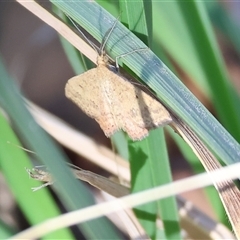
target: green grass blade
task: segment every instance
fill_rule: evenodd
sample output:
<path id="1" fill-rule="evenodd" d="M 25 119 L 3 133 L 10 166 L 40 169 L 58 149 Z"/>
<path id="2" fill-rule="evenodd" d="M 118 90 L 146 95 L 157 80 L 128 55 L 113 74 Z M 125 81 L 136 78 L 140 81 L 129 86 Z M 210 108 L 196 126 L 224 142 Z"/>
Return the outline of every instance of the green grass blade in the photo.
<path id="1" fill-rule="evenodd" d="M 161 184 L 172 181 L 171 173 L 167 153 L 164 136 L 162 131 L 159 129 L 152 132 L 148 138 L 143 140 L 140 142 L 134 142 L 130 141 L 129 148 L 132 183 L 132 191 L 136 192 L 160 185 Z M 144 205 L 135 209 L 135 213 L 137 214 L 139 220 L 151 239 L 156 239 L 159 229 L 156 228 L 156 220 L 159 212 L 164 225 L 162 232 L 166 239 L 180 239 L 180 231 L 177 206 L 174 197 L 158 202 Z M 151 37 L 149 37 L 149 31 L 148 27 L 151 26 L 152 19 L 151 14 L 147 14 L 151 6 L 151 2 L 148 2 L 148 8 L 146 9 L 143 1 L 139 1 L 137 5 L 135 3 L 127 1 L 120 1 L 120 9 L 122 13 L 126 9 L 127 14 L 121 16 L 121 20 L 139 37 L 145 42 L 151 45 Z M 163 173 L 160 178 L 159 176 L 160 168 Z M 171 213 L 169 215 L 169 209 L 172 209 Z M 161 153 L 159 153 L 159 149 L 161 149 Z M 175 224 L 169 224 L 169 222 L 173 223 Z"/>
<path id="2" fill-rule="evenodd" d="M 128 146 L 126 139 L 126 137 L 123 131 L 120 131 L 116 132 L 111 138 L 112 143 L 113 141 L 114 146 L 116 149 L 119 155 L 125 159 L 126 160 L 128 160 L 129 159 Z"/>
<path id="3" fill-rule="evenodd" d="M 230 86 L 229 81 L 222 57 L 218 49 L 216 41 L 205 9 L 203 3 L 195 1 L 190 1 L 186 4 L 179 4 L 181 11 L 195 45 L 195 49 L 197 49 L 197 55 L 200 63 L 202 67 L 205 71 L 205 74 L 212 92 L 212 99 L 214 103 L 219 116 L 220 116 L 223 123 L 229 130 L 234 136 L 240 140 L 240 130 L 239 119 L 236 113 L 239 109 L 240 99 L 236 103 L 237 95 L 235 90 Z M 194 29 L 198 29 L 198 31 L 194 31 Z M 199 46 L 201 42 L 201 48 Z M 231 121 L 228 119 L 231 118 Z"/>
<path id="4" fill-rule="evenodd" d="M 24 167 L 32 168 L 32 165 L 25 152 L 21 149 L 14 145 L 21 145 L 10 126 L 5 117 L 0 113 L 0 130 L 1 134 L 0 141 L 0 168 L 5 177 L 6 181 L 12 192 L 17 202 L 30 224 L 33 225 L 42 222 L 47 219 L 60 215 L 60 211 L 55 204 L 53 197 L 48 192 L 47 188 L 42 189 L 41 191 L 33 192 L 30 187 L 40 186 L 42 184 L 31 179 L 30 179 Z M 46 239 L 64 239 L 73 237 L 71 233 L 67 229 L 63 229 L 55 232 L 46 236 Z"/>
<path id="5" fill-rule="evenodd" d="M 195 10 L 196 11 L 190 10 L 193 3 L 190 2 L 181 4 L 179 2 L 163 3 L 154 3 L 154 15 L 158 24 L 155 25 L 154 32 L 157 37 L 172 56 L 185 71 L 196 79 L 198 85 L 207 96 L 213 95 L 213 106 L 216 102 L 221 110 L 223 116 L 224 114 L 224 122 L 228 124 L 234 132 L 234 136 L 238 139 L 239 119 L 239 100 L 236 96 L 236 93 L 232 94 L 226 75 L 226 71 L 223 66 L 221 57 L 217 49 L 217 44 L 215 39 L 214 39 L 210 24 L 202 6 L 197 6 Z M 202 168 L 199 164 L 197 158 L 188 154 L 184 154 L 188 150 L 181 146 L 183 143 L 174 132 L 173 137 L 177 142 L 180 147 L 182 152 L 188 160 L 196 173 Z M 214 202 L 213 206 L 222 220 L 226 223 L 226 220 L 222 206 L 215 191 L 211 189 L 212 190 L 207 190 L 211 202 Z M 223 81 L 222 85 L 217 76 L 213 77 L 214 68 L 209 70 L 209 66 L 213 66 L 213 61 L 208 59 L 213 59 L 215 56 L 215 70 L 218 63 L 217 70 L 222 77 Z M 226 102 L 230 103 L 232 111 L 231 113 L 225 110 L 225 109 L 230 107 Z M 205 43 L 209 46 L 207 48 L 201 43 Z M 224 96 L 221 92 L 225 92 L 228 96 Z M 200 29 L 203 31 L 195 31 L 195 29 Z M 216 91 L 217 95 L 215 97 L 214 95 Z M 204 73 L 208 70 L 208 74 Z M 195 161 L 190 161 L 195 158 Z M 211 51 L 209 50 L 211 46 Z M 202 56 L 200 60 L 198 59 Z M 224 100 L 229 99 L 229 101 Z"/>
<path id="6" fill-rule="evenodd" d="M 152 132 L 151 135 L 152 136 L 149 140 L 149 151 L 151 162 L 150 161 L 151 167 L 151 174 L 152 172 L 154 186 L 158 186 L 173 181 L 171 171 L 166 144 L 166 141 L 162 129 L 159 129 Z M 175 196 L 161 200 L 157 202 L 160 216 L 163 222 L 164 227 L 165 235 L 167 239 L 182 239 L 180 232 L 179 219 L 178 210 Z"/>
<path id="7" fill-rule="evenodd" d="M 129 152 L 129 159 L 131 168 L 131 192 L 138 192 L 146 189 L 153 188 L 154 184 L 152 179 L 153 177 L 151 173 L 151 167 L 150 162 L 157 159 L 151 159 L 149 148 L 149 140 L 150 136 L 146 139 L 139 142 L 131 142 L 128 144 Z M 151 239 L 156 239 L 156 231 L 157 207 L 157 203 L 153 202 L 133 209 L 139 221 L 144 228 Z"/>
<path id="8" fill-rule="evenodd" d="M 153 53 L 146 54 L 142 53 L 122 59 L 125 64 L 132 69 L 143 81 L 154 90 L 159 98 L 187 122 L 222 160 L 227 164 L 239 161 L 240 149 L 239 145 L 216 120 L 202 105 L 179 81 Z M 95 3 L 87 8 L 90 12 L 86 13 L 96 16 L 96 19 L 87 19 L 84 12 L 81 12 L 81 7 L 76 11 L 72 9 L 78 9 L 78 5 L 71 6 L 71 4 L 67 6 L 63 4 L 62 6 L 62 10 L 72 14 L 72 17 L 81 25 L 88 30 L 90 34 L 91 34 L 100 41 L 105 32 L 111 27 L 114 21 L 103 9 L 99 9 Z M 118 25 L 110 39 L 107 45 L 108 49 L 112 49 L 111 54 L 116 56 L 136 48 L 143 48 L 144 46 L 140 41 L 120 25 Z M 204 73 L 202 69 L 198 68 L 200 77 L 204 77 Z M 97 22 L 97 19 L 101 18 L 104 15 L 105 22 Z M 174 16 L 171 11 L 167 12 L 164 13 L 169 17 Z M 189 54 L 193 57 L 195 57 L 195 49 Z M 178 36 L 173 35 L 173 39 L 178 42 Z M 173 27 L 173 32 L 179 29 Z M 171 32 L 168 24 L 167 31 Z M 183 52 L 182 57 L 187 55 Z M 195 61 L 192 62 L 198 66 Z M 86 3 L 82 8 L 86 7 Z"/>
<path id="9" fill-rule="evenodd" d="M 123 59 L 123 62 L 143 80 L 156 94 L 162 102 L 175 112 L 196 131 L 196 132 L 209 146 L 226 164 L 230 164 L 239 160 L 240 152 L 240 146 L 226 130 L 222 126 L 192 94 L 167 67 L 150 51 L 130 55 Z M 92 2 L 91 3 L 83 2 L 69 2 L 51 1 L 69 15 L 99 41 L 101 41 L 104 34 L 112 25 L 115 19 L 97 4 Z M 107 48 L 112 50 L 111 53 L 112 56 L 120 55 L 122 53 L 128 52 L 134 49 L 147 47 L 143 43 L 124 27 L 120 24 L 116 24 L 118 26 L 114 29 L 114 33 L 109 40 Z M 89 16 L 94 16 L 90 18 Z"/>
<path id="10" fill-rule="evenodd" d="M 181 137 L 174 132 L 173 129 L 168 128 L 168 132 L 174 140 L 178 146 L 185 159 L 187 159 L 188 162 L 192 168 L 193 171 L 197 174 L 198 174 L 205 171 L 204 168 L 199 160 L 190 147 L 183 141 L 182 141 Z M 229 226 L 229 222 L 226 218 L 226 214 L 221 201 L 219 198 L 219 195 L 216 190 L 213 186 L 204 189 L 209 201 L 221 222 L 228 226 Z"/>
<path id="11" fill-rule="evenodd" d="M 151 11 L 151 1 L 148 2 L 148 6 L 146 9 L 145 6 L 144 1 L 138 1 L 138 4 L 132 1 L 119 1 L 120 9 L 122 13 L 121 18 L 121 22 L 125 23 L 128 27 L 129 31 L 130 30 L 137 36 L 147 45 L 151 44 L 152 34 L 151 29 L 152 31 L 151 24 L 152 20 Z"/>
<path id="12" fill-rule="evenodd" d="M 53 186 L 62 202 L 68 210 L 78 209 L 84 207 L 94 204 L 94 200 L 89 191 L 79 182 L 75 179 L 70 170 L 65 166 L 66 159 L 64 156 L 54 144 L 52 140 L 47 135 L 37 124 L 24 105 L 22 97 L 14 84 L 12 79 L 8 76 L 0 60 L 0 104 L 10 116 L 19 133 L 31 149 L 37 153 L 37 157 L 40 159 L 42 163 L 46 165 L 56 180 Z M 108 237 L 113 238 L 117 238 L 118 236 L 113 229 L 111 224 L 104 218 L 81 224 L 80 228 L 86 237 L 96 239 L 102 238 L 103 239 Z"/>
<path id="13" fill-rule="evenodd" d="M 132 185 L 132 191 L 135 192 L 164 184 L 172 181 L 172 179 L 166 147 L 166 145 L 162 129 L 157 129 L 150 132 L 149 137 L 139 142 L 131 142 L 129 146 L 130 161 L 131 165 Z M 177 207 L 175 197 L 170 197 L 154 203 L 141 206 L 135 211 L 141 222 L 145 227 L 152 238 L 156 239 L 157 234 L 157 229 L 151 229 L 151 222 L 153 222 L 159 213 L 164 225 L 164 236 L 168 239 L 181 239 Z"/>
<path id="14" fill-rule="evenodd" d="M 203 3 L 194 1 L 182 2 L 177 1 L 173 2 L 163 3 L 154 2 L 154 15 L 156 18 L 158 24 L 154 25 L 154 35 L 183 69 L 186 72 L 195 80 L 199 88 L 212 99 L 214 105 L 222 122 L 236 139 L 240 140 L 239 113 L 239 107 L 240 101 L 235 90 L 230 84 L 222 58 L 209 21 L 203 5 Z"/>
<path id="15" fill-rule="evenodd" d="M 117 1 L 108 1 L 96 0 L 96 2 L 109 12 L 110 12 L 116 17 L 118 17 L 125 13 L 120 11 L 119 8 L 119 2 Z"/>
<path id="16" fill-rule="evenodd" d="M 205 2 L 208 8 L 211 20 L 213 21 L 214 25 L 224 33 L 234 45 L 234 46 L 238 52 L 239 56 L 240 54 L 240 42 L 239 35 L 240 29 L 239 24 L 236 23 L 238 22 L 233 21 L 233 16 L 230 16 L 229 14 L 223 6 L 217 2 Z M 209 3 L 211 6 L 208 7 Z"/>
<path id="17" fill-rule="evenodd" d="M 3 222 L 0 220 L 0 239 L 7 239 L 11 237 L 15 232 L 16 231 L 12 229 Z"/>

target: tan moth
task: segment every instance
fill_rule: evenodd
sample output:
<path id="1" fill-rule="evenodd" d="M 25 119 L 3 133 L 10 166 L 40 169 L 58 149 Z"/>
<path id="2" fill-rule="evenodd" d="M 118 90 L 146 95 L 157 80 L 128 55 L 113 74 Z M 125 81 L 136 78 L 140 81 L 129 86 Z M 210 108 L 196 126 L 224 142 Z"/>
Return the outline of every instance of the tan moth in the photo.
<path id="1" fill-rule="evenodd" d="M 106 40 L 102 43 L 97 60 L 97 67 L 70 79 L 67 83 L 65 89 L 66 96 L 71 100 L 89 116 L 97 121 L 107 137 L 109 137 L 117 131 L 121 129 L 127 133 L 132 140 L 140 140 L 147 136 L 150 129 L 151 129 L 171 123 L 172 119 L 169 113 L 162 104 L 139 88 L 131 83 L 125 78 L 117 72 L 113 72 L 109 67 L 109 60 L 104 51 L 105 45 L 117 22 L 117 20 L 111 29 L 107 33 Z"/>

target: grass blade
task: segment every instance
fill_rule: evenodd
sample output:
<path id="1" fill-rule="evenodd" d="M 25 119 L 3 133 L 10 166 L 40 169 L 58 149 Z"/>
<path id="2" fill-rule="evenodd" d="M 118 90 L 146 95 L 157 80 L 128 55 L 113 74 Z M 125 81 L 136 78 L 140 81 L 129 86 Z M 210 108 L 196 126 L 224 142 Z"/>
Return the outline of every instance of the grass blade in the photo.
<path id="1" fill-rule="evenodd" d="M 24 212 L 25 216 L 31 225 L 40 223 L 49 218 L 55 217 L 61 214 L 57 207 L 53 198 L 49 193 L 47 189 L 42 189 L 42 191 L 32 192 L 31 187 L 42 184 L 31 180 L 25 170 L 25 167 L 32 167 L 30 161 L 25 152 L 21 149 L 13 145 L 21 145 L 10 126 L 5 117 L 0 113 L 0 130 L 1 134 L 0 145 L 0 167 L 12 192 L 13 193 L 18 204 L 23 212 Z M 72 238 L 72 234 L 67 229 L 63 229 L 46 236 L 46 239 L 51 239 L 55 238 L 59 239 L 66 238 Z"/>
<path id="2" fill-rule="evenodd" d="M 53 175 L 55 179 L 56 192 L 66 208 L 70 210 L 82 208 L 94 204 L 93 198 L 88 190 L 79 182 L 75 179 L 71 172 L 66 166 L 66 159 L 53 142 L 37 124 L 25 106 L 20 93 L 10 77 L 9 77 L 0 61 L 0 105 L 4 108 L 11 118 L 18 130 L 18 131 L 31 149 L 36 152 L 38 157 L 48 168 Z M 89 238 L 103 238 L 111 236 L 111 238 L 115 238 L 118 236 L 105 218 L 101 218 L 101 221 L 94 220 L 94 221 L 87 223 L 83 223 L 80 227 L 85 236 Z"/>
<path id="3" fill-rule="evenodd" d="M 192 94 L 167 67 L 150 51 L 133 54 L 134 56 L 131 55 L 124 58 L 123 62 L 143 80 L 150 88 L 156 92 L 157 97 L 187 123 L 227 165 L 238 161 L 240 154 L 240 146 L 226 130 L 222 126 Z M 111 15 L 94 3 L 78 2 L 67 2 L 51 1 L 56 5 L 72 17 L 77 22 L 85 28 L 97 39 L 101 41 L 104 34 L 112 25 L 114 21 Z M 147 47 L 142 42 L 128 31 L 122 25 L 118 24 L 108 43 L 108 49 L 112 49 L 111 54 L 116 56 L 134 49 Z M 95 16 L 91 18 L 87 16 Z"/>

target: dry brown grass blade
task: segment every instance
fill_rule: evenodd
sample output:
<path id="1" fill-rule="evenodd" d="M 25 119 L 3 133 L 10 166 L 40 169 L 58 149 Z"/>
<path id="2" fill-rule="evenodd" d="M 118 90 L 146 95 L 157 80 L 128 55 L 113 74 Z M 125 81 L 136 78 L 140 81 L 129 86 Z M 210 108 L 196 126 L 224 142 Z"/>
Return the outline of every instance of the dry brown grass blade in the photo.
<path id="1" fill-rule="evenodd" d="M 129 163 L 120 157 L 113 154 L 109 149 L 102 145 L 98 144 L 92 139 L 84 134 L 79 132 L 71 127 L 55 116 L 41 108 L 32 103 L 28 102 L 29 109 L 35 118 L 38 123 L 53 137 L 61 144 L 78 154 L 84 157 L 93 163 L 101 167 L 112 174 L 116 176 L 121 173 L 121 178 L 130 183 Z M 118 169 L 116 166 L 116 161 L 118 164 Z"/>
<path id="2" fill-rule="evenodd" d="M 97 55 L 96 51 L 83 40 L 75 33 L 64 23 L 54 15 L 49 12 L 44 8 L 36 2 L 32 0 L 25 1 L 19 0 L 17 0 L 18 3 L 31 12 L 43 21 L 54 29 L 66 39 L 75 47 L 82 53 L 88 57 L 92 62 L 96 63 Z"/>
<path id="3" fill-rule="evenodd" d="M 180 197 L 177 197 L 177 201 L 179 209 L 180 221 L 181 225 L 185 230 L 189 237 L 205 239 L 224 239 L 227 237 L 233 238 L 227 229 L 222 225 L 215 222 L 196 208 L 188 201 Z M 130 189 L 108 179 L 97 174 L 79 168 L 77 169 L 73 169 L 74 175 L 79 179 L 87 182 L 97 188 L 106 192 L 111 195 L 117 197 L 121 197 L 125 196 L 130 193 Z M 31 177 L 35 179 L 50 183 L 51 185 L 52 181 L 49 173 L 36 169 L 32 170 L 34 171 L 28 171 Z M 140 228 L 139 232 L 143 235 L 143 230 Z"/>
<path id="4" fill-rule="evenodd" d="M 113 169 L 109 172 L 116 175 L 119 172 L 115 172 L 116 167 L 115 165 L 117 161 L 113 160 L 117 157 L 120 163 L 119 167 L 121 170 L 122 178 L 129 182 L 129 166 L 127 162 L 115 155 L 108 149 L 102 146 L 102 147 L 95 148 L 96 144 L 94 141 L 90 141 L 88 137 L 73 129 L 62 121 L 54 116 L 32 104 L 30 109 L 36 119 L 46 131 L 47 131 L 55 138 L 65 146 L 70 148 L 74 151 L 99 165 L 108 170 L 108 165 L 112 165 Z M 180 209 L 181 225 L 185 226 L 187 230 L 194 229 L 193 233 L 201 233 L 205 240 L 207 235 L 209 239 L 217 239 L 226 237 L 233 239 L 233 237 L 229 231 L 221 224 L 217 224 L 197 209 L 189 202 L 183 201 L 181 198 L 177 197 L 178 204 Z M 128 188 L 122 186 L 115 182 L 111 182 L 110 187 L 109 186 L 110 180 L 96 174 L 81 169 L 81 171 L 75 171 L 75 175 L 79 178 L 90 183 L 99 189 L 105 191 L 114 196 L 118 196 L 119 197 L 128 194 L 129 190 Z M 88 148 L 96 150 L 92 151 L 89 151 L 87 156 L 84 150 L 86 146 L 80 148 L 78 147 L 84 143 L 85 140 Z M 106 164 L 103 163 L 108 159 Z M 206 229 L 206 231 L 200 230 L 201 229 Z M 101 161 L 97 161 L 97 159 L 101 159 Z M 99 178 L 102 181 L 98 181 Z M 116 191 L 118 195 L 115 195 Z M 215 237 L 210 237 L 211 235 Z M 199 228 L 199 231 L 196 229 Z"/>
<path id="5" fill-rule="evenodd" d="M 199 159 L 203 165 L 206 171 L 211 175 L 210 171 L 216 170 L 222 168 L 221 164 L 218 161 L 215 157 L 207 148 L 204 144 L 192 130 L 182 121 L 179 118 L 173 117 L 173 121 L 172 125 L 192 149 Z M 234 231 L 238 239 L 240 239 L 240 223 L 239 219 L 240 213 L 240 193 L 233 181 L 229 180 L 224 181 L 220 182 L 216 182 L 214 178 L 212 178 L 212 181 L 219 194 L 221 200 L 223 204 Z"/>
<path id="6" fill-rule="evenodd" d="M 90 47 L 75 34 L 63 23 L 58 19 L 48 12 L 38 4 L 33 1 L 17 1 L 22 5 L 37 16 L 48 24 L 55 29 L 66 38 L 90 59 L 94 62 L 96 61 L 96 54 L 94 50 Z M 232 181 L 227 181 L 219 184 L 215 184 L 216 188 L 219 190 L 220 196 L 222 200 L 230 219 L 237 236 L 239 237 L 240 234 L 238 228 L 239 230 L 238 215 L 239 205 L 237 200 L 239 199 L 239 192 Z M 221 167 L 215 158 L 201 142 L 198 138 L 193 132 L 189 132 L 187 126 L 184 126 L 187 128 L 177 128 L 182 136 L 192 148 L 199 157 L 206 169 L 210 170 L 219 168 Z M 175 122 L 175 127 L 178 127 Z M 234 208 L 234 210 L 231 209 Z"/>

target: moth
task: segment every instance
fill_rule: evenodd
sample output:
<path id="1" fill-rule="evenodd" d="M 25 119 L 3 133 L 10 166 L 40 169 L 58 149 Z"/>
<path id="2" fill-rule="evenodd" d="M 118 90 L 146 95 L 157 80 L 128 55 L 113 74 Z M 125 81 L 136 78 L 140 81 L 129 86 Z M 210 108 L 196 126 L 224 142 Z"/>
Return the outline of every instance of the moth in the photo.
<path id="1" fill-rule="evenodd" d="M 114 71 L 109 65 L 109 59 L 105 53 L 104 48 L 108 39 L 113 31 L 117 21 L 116 21 L 103 39 L 107 39 L 102 42 L 98 55 L 96 67 L 70 79 L 67 83 L 65 89 L 65 95 L 79 107 L 90 117 L 96 120 L 108 138 L 121 128 L 133 140 L 141 140 L 147 136 L 150 129 L 151 129 L 171 123 L 172 119 L 169 113 L 164 106 L 150 95 L 132 83 L 117 71 Z"/>

